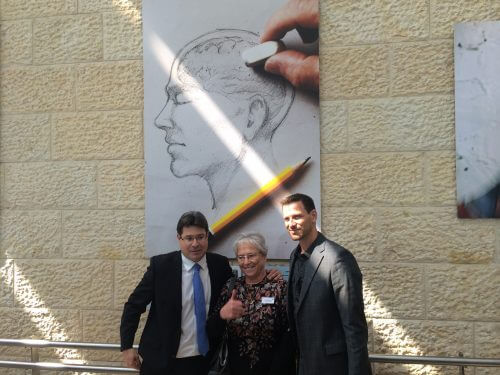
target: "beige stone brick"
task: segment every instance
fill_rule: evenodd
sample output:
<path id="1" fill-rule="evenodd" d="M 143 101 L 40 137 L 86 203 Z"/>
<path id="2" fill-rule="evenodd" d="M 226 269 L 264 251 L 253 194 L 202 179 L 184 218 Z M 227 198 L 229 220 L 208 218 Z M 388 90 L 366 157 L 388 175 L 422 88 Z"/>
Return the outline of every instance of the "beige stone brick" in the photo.
<path id="1" fill-rule="evenodd" d="M 142 56 L 142 20 L 140 12 L 136 10 L 129 10 L 127 11 L 108 12 L 103 14 L 103 30 L 104 52 L 104 60 L 133 59 L 140 59 Z"/>
<path id="2" fill-rule="evenodd" d="M 443 366 L 425 365 L 427 366 L 412 364 L 392 364 L 376 363 L 374 375 L 457 375 L 458 371 L 459 371 L 457 367 L 451 366 Z M 465 368 L 464 375 L 474 375 L 474 368 L 470 366 Z"/>
<path id="3" fill-rule="evenodd" d="M 113 1 L 105 0 L 79 0 L 78 5 L 78 11 L 83 13 L 92 12 L 106 11 L 113 10 L 134 10 L 140 13 L 141 7 L 141 0 L 111 0 Z"/>
<path id="4" fill-rule="evenodd" d="M 347 106 L 345 102 L 337 101 L 320 101 L 321 111 L 321 152 L 325 153 L 342 151 L 346 150 L 347 144 Z"/>
<path id="5" fill-rule="evenodd" d="M 379 219 L 380 243 L 380 250 L 385 261 L 413 261 L 467 263 L 484 263 L 491 262 L 495 252 L 495 228 L 482 222 L 457 219 L 455 207 L 447 208 L 398 208 L 381 210 Z"/>
<path id="6" fill-rule="evenodd" d="M 321 41 L 327 45 L 336 44 L 369 43 L 421 39 L 428 36 L 428 25 L 429 19 L 428 2 L 424 0 L 402 2 L 395 0 L 364 0 L 356 2 L 346 1 L 321 1 Z"/>
<path id="7" fill-rule="evenodd" d="M 441 152 L 435 152 L 427 154 L 427 162 L 429 178 L 428 193 L 430 203 L 439 204 L 456 205 L 456 189 L 455 166 L 456 156 L 454 151 L 445 151 Z"/>
<path id="8" fill-rule="evenodd" d="M 322 100 L 349 99 L 360 97 L 373 97 L 387 95 L 389 91 L 389 68 L 388 64 L 389 54 L 388 47 L 384 46 L 364 46 L 362 47 L 336 48 L 323 48 L 320 62 L 321 78 L 320 92 Z"/>
<path id="9" fill-rule="evenodd" d="M 65 63 L 101 60 L 103 55 L 102 28 L 102 19 L 100 14 L 85 14 L 79 15 L 53 17 L 47 18 L 35 19 L 33 26 L 34 43 L 33 56 L 35 63 Z"/>
<path id="10" fill-rule="evenodd" d="M 39 17 L 76 13 L 77 8 L 77 0 L 0 0 L 1 19 L 13 19 Z"/>
<path id="11" fill-rule="evenodd" d="M 120 342 L 119 330 L 122 311 L 87 310 L 83 312 L 83 342 L 92 342 L 116 344 Z M 99 361 L 116 361 L 121 362 L 121 353 L 117 351 L 88 350 L 83 352 L 86 360 Z M 148 311 L 141 316 L 141 318 L 138 329 L 136 333 L 134 344 L 138 345 L 146 319 Z"/>
<path id="12" fill-rule="evenodd" d="M 321 162 L 322 188 L 323 206 L 334 206 L 338 205 L 351 206 L 416 204 L 424 201 L 425 195 L 422 173 L 423 166 L 422 155 L 418 153 L 382 154 L 364 154 L 323 155 Z"/>
<path id="13" fill-rule="evenodd" d="M 366 260 L 367 261 L 374 261 L 376 254 L 377 228 L 376 227 L 376 215 L 374 210 L 356 208 L 351 209 L 330 209 L 327 214 L 323 214 L 322 225 L 322 232 L 329 238 L 350 250 L 355 256 L 358 261 Z"/>
<path id="14" fill-rule="evenodd" d="M 128 260 L 124 261 L 115 261 L 115 286 L 114 307 L 117 309 L 122 309 L 124 304 L 143 276 L 149 264 L 149 260 Z"/>
<path id="15" fill-rule="evenodd" d="M 50 159 L 50 125 L 49 116 L 44 114 L 38 114 L 36 115 L 4 115 L 0 117 L 0 160 L 9 162 L 32 161 L 41 161 Z"/>
<path id="16" fill-rule="evenodd" d="M 0 43 L 1 47 L 0 52 L 0 60 L 1 64 L 29 64 L 32 60 L 32 31 L 31 20 L 20 20 L 16 21 L 5 21 L 0 24 Z"/>
<path id="17" fill-rule="evenodd" d="M 0 221 L 0 227 L 2 235 L 0 239 L 0 243 L 1 251 L 6 253 L 9 258 L 48 258 L 59 257 L 61 253 L 61 213 L 57 211 L 23 211 L 5 210 L 1 212 Z"/>
<path id="18" fill-rule="evenodd" d="M 349 105 L 349 150 L 364 151 L 389 151 L 450 149 L 454 147 L 454 104 L 452 96 L 434 96 L 351 101 Z"/>
<path id="19" fill-rule="evenodd" d="M 394 47 L 392 62 L 392 70 L 393 70 L 391 87 L 393 95 L 404 95 L 439 92 L 452 92 L 454 82 L 453 67 L 453 45 L 452 41 L 440 41 L 438 42 L 427 42 L 407 44 L 401 44 Z"/>
<path id="20" fill-rule="evenodd" d="M 426 321 L 383 319 L 374 319 L 373 324 L 375 343 L 375 352 L 385 354 L 428 356 L 457 356 L 458 352 L 462 352 L 465 357 L 473 357 L 473 324 L 464 322 Z"/>
<path id="21" fill-rule="evenodd" d="M 144 258 L 144 210 L 126 210 L 114 211 L 100 210 L 98 211 L 63 211 L 63 253 L 65 258 L 115 259 L 132 258 Z"/>
<path id="22" fill-rule="evenodd" d="M 124 62 L 102 63 L 81 65 L 78 69 L 77 74 L 77 108 L 80 110 L 103 110 L 126 109 L 141 109 L 143 104 L 143 74 L 141 62 L 131 61 L 133 62 Z"/>
<path id="23" fill-rule="evenodd" d="M 428 317 L 432 319 L 483 320 L 497 320 L 500 309 L 499 289 L 493 286 L 500 286 L 500 265 L 430 265 L 426 270 L 426 275 L 428 286 Z"/>
<path id="24" fill-rule="evenodd" d="M 484 358 L 500 358 L 500 322 L 494 323 L 475 323 L 475 357 Z M 498 375 L 499 367 L 495 368 L 476 368 L 476 375 Z"/>
<path id="25" fill-rule="evenodd" d="M 360 265 L 363 276 L 363 280 L 365 311 L 366 315 L 373 318 L 396 318 L 400 317 L 411 318 L 420 318 L 424 317 L 425 310 L 424 301 L 424 283 L 423 270 L 421 266 L 417 266 L 401 264 L 385 264 L 379 263 L 375 264 L 361 263 Z"/>
<path id="26" fill-rule="evenodd" d="M 453 38 L 453 25 L 460 22 L 477 21 L 482 21 L 490 19 L 494 19 L 490 15 L 490 0 L 484 0 L 470 1 L 468 0 L 430 0 L 430 22 L 431 36 L 437 38 Z"/>
<path id="27" fill-rule="evenodd" d="M 96 165 L 92 163 L 75 162 L 73 163 L 61 162 L 45 163 L 19 163 L 6 165 L 5 172 L 5 199 L 10 207 L 35 209 L 40 208 L 94 208 L 97 204 L 96 171 Z"/>
<path id="28" fill-rule="evenodd" d="M 143 136 L 142 113 L 138 111 L 127 111 L 105 112 L 92 112 L 62 113 L 53 115 L 53 157 L 58 160 L 95 159 L 116 159 L 143 158 Z"/>
<path id="29" fill-rule="evenodd" d="M 0 79 L 0 98 L 2 105 L 2 112 L 39 112 L 62 111 L 74 109 L 74 73 L 72 66 L 11 66 L 2 69 Z"/>
<path id="30" fill-rule="evenodd" d="M 21 339 L 43 339 L 57 341 L 81 341 L 81 333 L 82 327 L 78 310 L 64 310 L 49 308 L 26 308 L 0 308 L 0 315 L 3 317 L 0 320 L 0 329 L 2 333 L 2 338 Z M 28 354 L 28 350 L 24 348 L 12 348 L 0 346 L 0 355 L 24 355 Z"/>
<path id="31" fill-rule="evenodd" d="M 15 295 L 18 306 L 33 307 L 39 307 L 50 306 L 51 309 L 56 308 L 108 308 L 112 305 L 113 283 L 113 265 L 111 261 L 65 260 L 16 260 L 15 277 Z"/>
<path id="32" fill-rule="evenodd" d="M 5 254 L 3 250 L 0 250 L 0 277 L 2 281 L 0 284 L 0 307 L 14 307 L 14 280 L 13 265 L 13 261 L 9 259 L 5 259 Z"/>
<path id="33" fill-rule="evenodd" d="M 99 208 L 144 208 L 144 160 L 134 160 L 132 161 L 110 161 L 100 162 L 98 166 L 99 180 L 98 178 L 99 200 Z"/>

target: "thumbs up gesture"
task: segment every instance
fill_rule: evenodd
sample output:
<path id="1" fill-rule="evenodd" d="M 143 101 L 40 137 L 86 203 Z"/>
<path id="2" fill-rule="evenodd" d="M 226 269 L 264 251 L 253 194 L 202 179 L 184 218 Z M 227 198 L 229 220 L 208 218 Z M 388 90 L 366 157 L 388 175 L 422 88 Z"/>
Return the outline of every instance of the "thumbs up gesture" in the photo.
<path id="1" fill-rule="evenodd" d="M 221 309 L 219 314 L 222 319 L 227 320 L 236 319 L 242 317 L 245 313 L 245 309 L 242 302 L 236 298 L 236 290 L 233 290 L 231 296 L 229 300 Z"/>

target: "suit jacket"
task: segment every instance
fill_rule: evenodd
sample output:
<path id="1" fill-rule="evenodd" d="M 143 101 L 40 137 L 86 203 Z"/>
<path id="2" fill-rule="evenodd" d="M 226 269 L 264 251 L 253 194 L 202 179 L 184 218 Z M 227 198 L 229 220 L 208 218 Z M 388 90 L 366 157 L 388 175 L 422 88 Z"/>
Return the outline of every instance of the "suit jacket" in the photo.
<path id="1" fill-rule="evenodd" d="M 181 282 L 182 278 L 182 265 L 181 252 L 178 251 L 152 257 L 149 266 L 142 279 L 125 303 L 120 326 L 121 344 L 121 350 L 131 348 L 134 340 L 141 314 L 146 310 L 146 306 L 151 303 L 148 317 L 139 344 L 139 353 L 151 369 L 165 369 L 169 367 L 178 350 L 181 332 L 182 290 Z M 227 257 L 212 253 L 207 253 L 206 256 L 211 286 L 211 294 L 209 315 L 213 309 L 223 286 L 232 273 Z M 219 337 L 209 337 L 210 351 L 214 348 L 215 344 L 211 344 Z"/>
<path id="2" fill-rule="evenodd" d="M 318 240 L 310 258 L 306 263 L 296 317 L 293 308 L 292 288 L 289 288 L 288 303 L 289 318 L 291 323 L 292 334 L 296 338 L 299 349 L 299 375 L 343 374 L 348 375 L 370 375 L 371 371 L 367 348 L 368 333 L 364 310 L 362 291 L 362 276 L 354 256 L 347 250 L 341 246 L 327 239 L 320 232 Z M 292 254 L 290 260 L 290 285 L 292 284 L 295 256 L 296 249 Z"/>

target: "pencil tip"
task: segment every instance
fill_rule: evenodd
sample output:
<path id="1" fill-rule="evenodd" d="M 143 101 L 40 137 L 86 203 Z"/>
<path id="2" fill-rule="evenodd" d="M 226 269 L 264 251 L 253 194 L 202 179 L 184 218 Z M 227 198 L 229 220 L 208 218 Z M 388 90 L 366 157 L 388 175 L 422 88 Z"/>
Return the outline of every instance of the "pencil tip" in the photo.
<path id="1" fill-rule="evenodd" d="M 307 163 L 311 158 L 310 156 L 308 157 L 307 157 L 303 163 L 303 165 Z"/>

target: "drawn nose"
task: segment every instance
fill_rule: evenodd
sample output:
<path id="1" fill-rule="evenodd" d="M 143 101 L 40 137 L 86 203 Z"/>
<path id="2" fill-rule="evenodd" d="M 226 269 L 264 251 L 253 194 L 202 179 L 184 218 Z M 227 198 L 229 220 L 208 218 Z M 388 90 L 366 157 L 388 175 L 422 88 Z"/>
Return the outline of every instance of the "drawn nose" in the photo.
<path id="1" fill-rule="evenodd" d="M 160 129 L 166 130 L 166 128 L 170 128 L 174 127 L 172 118 L 173 112 L 173 105 L 170 99 L 167 102 L 160 113 L 159 113 L 154 122 L 156 127 Z"/>

